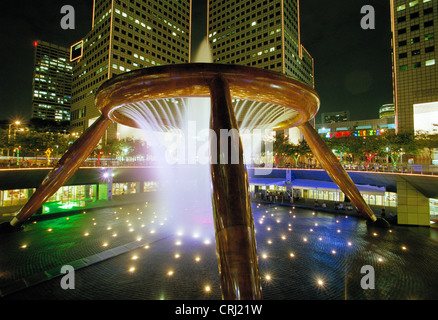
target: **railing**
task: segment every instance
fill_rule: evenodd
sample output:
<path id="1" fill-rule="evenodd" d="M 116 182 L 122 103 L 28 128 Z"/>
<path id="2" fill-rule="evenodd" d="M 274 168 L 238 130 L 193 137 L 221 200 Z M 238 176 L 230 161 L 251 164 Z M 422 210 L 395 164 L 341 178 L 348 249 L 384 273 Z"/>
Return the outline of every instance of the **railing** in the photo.
<path id="1" fill-rule="evenodd" d="M 408 164 L 403 164 L 395 167 L 391 165 L 369 165 L 368 168 L 363 165 L 343 165 L 344 169 L 348 171 L 367 172 L 394 173 L 401 174 L 434 175 L 438 176 L 438 165 Z M 16 158 L 4 159 L 7 157 L 2 157 L 0 164 L 1 169 L 35 168 L 51 168 L 59 160 L 56 158 L 50 158 L 50 165 L 47 165 L 47 160 L 42 158 L 36 159 L 32 157 L 26 158 L 20 158 L 20 162 L 17 162 Z M 88 158 L 82 166 L 85 167 L 111 167 L 115 166 L 134 167 L 159 165 L 159 163 L 155 163 L 151 161 L 129 160 L 120 160 L 113 158 L 100 158 Z M 285 169 L 324 169 L 318 165 L 301 165 L 299 166 L 282 166 L 274 167 L 272 168 Z M 263 167 L 265 166 L 249 165 L 247 167 Z"/>

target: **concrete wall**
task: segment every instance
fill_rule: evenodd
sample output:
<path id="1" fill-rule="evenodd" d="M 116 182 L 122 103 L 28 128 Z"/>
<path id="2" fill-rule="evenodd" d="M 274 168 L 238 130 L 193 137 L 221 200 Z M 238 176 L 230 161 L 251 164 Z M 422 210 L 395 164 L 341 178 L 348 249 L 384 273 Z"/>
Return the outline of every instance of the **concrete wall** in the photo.
<path id="1" fill-rule="evenodd" d="M 411 184 L 402 177 L 397 175 L 397 185 L 398 207 L 397 213 L 398 219 L 398 224 L 408 225 L 429 226 L 430 224 L 430 205 L 429 198 L 426 197 Z"/>

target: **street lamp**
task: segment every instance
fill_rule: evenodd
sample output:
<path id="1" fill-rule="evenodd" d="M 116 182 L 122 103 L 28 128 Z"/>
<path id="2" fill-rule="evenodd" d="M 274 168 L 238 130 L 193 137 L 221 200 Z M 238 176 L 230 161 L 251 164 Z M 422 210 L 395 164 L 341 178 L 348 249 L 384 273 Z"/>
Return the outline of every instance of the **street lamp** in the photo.
<path id="1" fill-rule="evenodd" d="M 17 120 L 16 121 L 10 124 L 9 123 L 8 138 L 8 143 L 9 145 L 11 138 L 10 140 L 11 136 L 11 128 L 13 125 L 17 126 L 21 124 L 21 122 Z M 14 130 L 14 140 L 15 142 L 16 134 L 16 127 Z M 9 158 L 9 147 L 8 145 L 7 155 Z"/>
<path id="2" fill-rule="evenodd" d="M 9 124 L 8 139 L 8 143 L 10 142 L 11 130 L 11 126 L 13 125 L 17 126 L 21 124 L 21 122 L 17 120 L 18 121 L 16 121 L 13 123 Z M 14 131 L 14 141 L 16 136 L 16 134 L 15 136 L 16 130 L 15 128 Z"/>

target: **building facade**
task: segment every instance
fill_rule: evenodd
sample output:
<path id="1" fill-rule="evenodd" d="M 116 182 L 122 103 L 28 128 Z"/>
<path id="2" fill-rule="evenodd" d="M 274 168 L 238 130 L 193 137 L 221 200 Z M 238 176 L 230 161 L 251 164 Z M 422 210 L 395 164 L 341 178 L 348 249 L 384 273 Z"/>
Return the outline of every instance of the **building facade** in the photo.
<path id="1" fill-rule="evenodd" d="M 350 136 L 374 136 L 383 134 L 386 130 L 395 130 L 395 121 L 394 117 L 384 117 L 386 118 L 349 121 L 318 124 L 316 126 L 318 133 L 322 136 L 328 138 L 334 138 Z"/>
<path id="2" fill-rule="evenodd" d="M 70 121 L 71 94 L 73 71 L 69 59 L 69 49 L 57 45 L 42 41 L 34 41 L 35 53 L 34 68 L 32 104 L 32 118 L 37 118 L 45 120 L 66 121 Z"/>
<path id="3" fill-rule="evenodd" d="M 397 131 L 414 133 L 416 129 L 414 109 L 418 106 L 433 103 L 431 111 L 438 109 L 437 45 L 438 27 L 438 1 L 434 0 L 391 0 L 392 40 L 392 46 L 394 103 L 395 107 Z"/>
<path id="4" fill-rule="evenodd" d="M 299 0 L 274 0 L 218 1 L 208 0 L 208 16 L 207 33 L 213 57 L 213 62 L 220 63 L 244 65 L 268 69 L 289 75 L 313 87 L 314 86 L 313 59 L 301 44 L 300 34 L 299 5 Z"/>
<path id="5" fill-rule="evenodd" d="M 394 104 L 383 104 L 379 109 L 379 117 L 380 119 L 390 117 L 394 118 L 395 116 L 395 108 Z"/>
<path id="6" fill-rule="evenodd" d="M 347 110 L 343 110 L 345 111 L 329 112 L 322 113 L 322 123 L 324 124 L 341 122 L 350 121 L 350 112 Z"/>
<path id="7" fill-rule="evenodd" d="M 71 116 L 72 132 L 81 133 L 95 121 L 100 114 L 94 103 L 95 92 L 106 81 L 116 75 L 137 69 L 168 64 L 186 63 L 190 61 L 190 54 L 191 0 L 168 1 L 150 0 L 94 0 L 92 29 L 81 41 L 71 46 L 71 59 L 74 63 L 73 94 Z M 105 143 L 117 137 L 117 124 L 112 124 L 104 137 Z"/>

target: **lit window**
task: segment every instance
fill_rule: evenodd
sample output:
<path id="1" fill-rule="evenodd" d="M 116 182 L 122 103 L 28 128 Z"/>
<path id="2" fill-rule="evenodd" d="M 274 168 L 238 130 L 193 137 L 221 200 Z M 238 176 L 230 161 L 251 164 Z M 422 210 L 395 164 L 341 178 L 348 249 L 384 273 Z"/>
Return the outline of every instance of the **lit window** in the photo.
<path id="1" fill-rule="evenodd" d="M 430 66 L 435 65 L 436 61 L 435 63 L 435 59 L 429 59 L 431 60 L 428 60 L 425 62 L 425 66 Z"/>
<path id="2" fill-rule="evenodd" d="M 418 0 L 413 1 L 409 2 L 409 7 L 413 7 L 417 5 L 418 5 Z"/>
<path id="3" fill-rule="evenodd" d="M 401 11 L 406 9 L 406 5 L 401 5 L 397 7 L 397 12 Z"/>
<path id="4" fill-rule="evenodd" d="M 401 71 L 405 71 L 408 70 L 408 65 L 403 65 L 399 67 L 400 72 Z"/>
<path id="5" fill-rule="evenodd" d="M 434 33 L 430 33 L 426 35 L 425 34 L 425 39 L 423 40 L 427 41 L 430 40 L 434 38 Z"/>
<path id="6" fill-rule="evenodd" d="M 412 68 L 414 69 L 419 68 L 421 67 L 421 63 L 420 62 L 416 62 L 412 64 Z"/>

